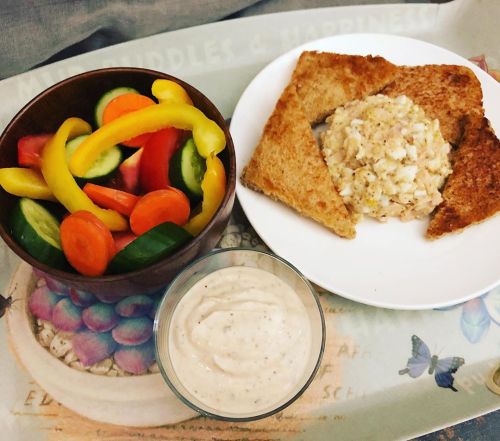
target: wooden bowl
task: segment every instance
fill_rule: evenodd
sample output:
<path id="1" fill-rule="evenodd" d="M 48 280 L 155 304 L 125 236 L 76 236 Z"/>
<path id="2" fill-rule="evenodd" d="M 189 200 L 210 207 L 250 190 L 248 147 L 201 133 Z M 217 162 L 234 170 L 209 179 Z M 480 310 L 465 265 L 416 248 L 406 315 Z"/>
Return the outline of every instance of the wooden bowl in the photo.
<path id="1" fill-rule="evenodd" d="M 15 242 L 9 232 L 9 216 L 17 198 L 0 189 L 0 236 L 13 251 L 29 264 L 70 287 L 100 295 L 124 296 L 155 291 L 164 286 L 194 258 L 211 250 L 217 243 L 228 221 L 234 203 L 236 167 L 234 147 L 229 130 L 221 114 L 210 100 L 194 87 L 177 78 L 160 72 L 145 69 L 124 67 L 94 70 L 67 79 L 52 86 L 31 100 L 13 119 L 6 128 L 0 138 L 0 167 L 17 167 L 17 142 L 20 137 L 31 134 L 44 133 L 53 133 L 65 119 L 72 116 L 82 118 L 90 123 L 94 121 L 94 109 L 98 100 L 106 91 L 119 86 L 131 87 L 146 95 L 150 95 L 150 89 L 154 79 L 161 78 L 172 80 L 183 86 L 190 96 L 194 105 L 223 129 L 226 137 L 226 148 L 219 156 L 224 164 L 227 177 L 227 186 L 224 200 L 213 218 L 201 233 L 177 252 L 146 268 L 124 274 L 89 277 L 52 268 L 36 260 Z"/>

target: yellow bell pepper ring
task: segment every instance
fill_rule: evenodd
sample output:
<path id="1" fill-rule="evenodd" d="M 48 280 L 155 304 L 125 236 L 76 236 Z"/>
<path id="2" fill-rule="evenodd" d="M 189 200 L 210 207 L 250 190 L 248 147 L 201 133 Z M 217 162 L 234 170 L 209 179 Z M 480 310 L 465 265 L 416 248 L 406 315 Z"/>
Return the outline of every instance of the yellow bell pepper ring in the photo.
<path id="1" fill-rule="evenodd" d="M 206 159 L 206 171 L 202 180 L 201 184 L 203 196 L 201 212 L 193 217 L 183 228 L 194 236 L 198 235 L 213 217 L 223 201 L 226 189 L 226 178 L 224 166 L 221 160 L 216 155 L 212 155 Z"/>
<path id="2" fill-rule="evenodd" d="M 182 103 L 192 105 L 192 101 L 185 89 L 179 84 L 173 81 L 164 79 L 158 79 L 153 82 L 151 91 L 153 96 L 161 103 L 167 102 L 172 103 Z"/>
<path id="3" fill-rule="evenodd" d="M 226 141 L 224 132 L 216 123 L 205 116 L 199 109 L 187 104 L 160 103 L 126 114 L 114 120 L 103 126 L 86 138 L 73 154 L 69 166 L 74 176 L 83 176 L 99 156 L 105 151 L 117 144 L 144 133 L 155 132 L 163 128 L 172 127 L 184 130 L 192 130 L 195 143 L 201 156 L 206 158 L 213 154 L 221 152 L 225 147 Z"/>
<path id="4" fill-rule="evenodd" d="M 225 147 L 225 135 L 221 128 L 212 120 L 208 119 L 201 124 L 193 125 L 192 130 L 193 138 L 199 154 L 204 158 L 208 158 L 213 155 L 216 155 L 222 151 Z"/>
<path id="5" fill-rule="evenodd" d="M 39 199 L 51 201 L 56 201 L 56 199 L 47 185 L 42 175 L 37 171 L 27 168 L 11 167 L 13 168 L 4 168 L 0 169 L 0 186 L 7 192 L 13 195 L 21 197 L 27 197 L 33 199 Z"/>
<path id="6" fill-rule="evenodd" d="M 79 118 L 68 118 L 63 123 L 52 138 L 48 141 L 43 150 L 42 155 L 42 165 L 41 169 L 45 181 L 55 197 L 66 209 L 72 213 L 79 210 L 85 210 L 91 212 L 104 222 L 112 231 L 122 231 L 128 229 L 128 224 L 125 218 L 115 211 L 111 210 L 103 209 L 94 204 L 78 185 L 69 170 L 66 160 L 65 148 L 67 140 L 83 134 L 90 133 L 91 129 L 90 124 Z"/>

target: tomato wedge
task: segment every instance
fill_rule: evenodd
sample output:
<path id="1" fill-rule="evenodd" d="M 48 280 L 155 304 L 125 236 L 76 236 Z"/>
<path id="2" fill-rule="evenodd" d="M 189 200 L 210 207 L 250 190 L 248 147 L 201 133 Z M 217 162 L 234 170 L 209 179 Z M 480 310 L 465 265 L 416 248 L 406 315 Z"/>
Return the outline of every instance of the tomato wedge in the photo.
<path id="1" fill-rule="evenodd" d="M 39 134 L 37 135 L 28 135 L 20 138 L 17 145 L 18 151 L 18 162 L 19 166 L 38 168 L 41 168 L 41 153 L 46 143 L 54 134 Z"/>
<path id="2" fill-rule="evenodd" d="M 108 264 L 116 252 L 113 238 L 110 231 L 103 222 L 90 212 L 86 211 L 77 211 L 66 217 L 62 222 L 60 227 L 62 248 L 67 259 L 72 266 L 80 273 L 87 276 L 100 276 L 105 272 Z"/>
<path id="3" fill-rule="evenodd" d="M 172 127 L 160 130 L 152 135 L 144 147 L 142 156 L 140 162 L 140 183 L 143 191 L 148 192 L 166 188 L 170 186 L 169 173 L 169 164 L 172 157 L 180 146 L 182 141 L 183 131 Z"/>
<path id="4" fill-rule="evenodd" d="M 156 104 L 152 99 L 146 96 L 135 93 L 125 93 L 127 94 L 120 95 L 110 101 L 103 111 L 103 125 L 104 125 L 128 113 Z M 124 145 L 131 147 L 140 147 L 144 145 L 152 134 L 148 133 L 145 133 L 121 143 Z"/>
<path id="5" fill-rule="evenodd" d="M 164 222 L 171 222 L 180 225 L 184 225 L 189 218 L 190 212 L 190 202 L 186 195 L 181 191 L 173 187 L 169 187 L 166 189 L 153 191 L 142 197 L 137 203 L 130 216 L 130 227 L 134 234 L 139 235 Z"/>
<path id="6" fill-rule="evenodd" d="M 112 209 L 124 215 L 129 216 L 139 199 L 138 196 L 119 190 L 98 185 L 90 183 L 86 183 L 83 190 L 91 200 L 101 207 Z"/>

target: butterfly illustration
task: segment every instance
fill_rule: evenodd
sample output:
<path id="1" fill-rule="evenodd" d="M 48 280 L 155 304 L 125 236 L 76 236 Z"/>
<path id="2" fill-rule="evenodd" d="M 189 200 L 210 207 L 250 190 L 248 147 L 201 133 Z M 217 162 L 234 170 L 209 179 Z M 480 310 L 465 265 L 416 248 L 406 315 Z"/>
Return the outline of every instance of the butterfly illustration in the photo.
<path id="1" fill-rule="evenodd" d="M 3 317 L 7 310 L 12 304 L 13 303 L 12 296 L 10 296 L 6 298 L 4 296 L 0 295 L 0 318 Z"/>
<path id="2" fill-rule="evenodd" d="M 412 357 L 408 359 L 407 367 L 399 371 L 400 375 L 408 374 L 411 378 L 418 378 L 427 368 L 430 375 L 434 374 L 435 380 L 439 387 L 448 388 L 457 393 L 457 389 L 453 385 L 454 380 L 453 373 L 457 372 L 458 368 L 464 364 L 465 360 L 460 357 L 451 357 L 439 359 L 437 355 L 431 355 L 429 348 L 417 335 L 412 335 Z"/>

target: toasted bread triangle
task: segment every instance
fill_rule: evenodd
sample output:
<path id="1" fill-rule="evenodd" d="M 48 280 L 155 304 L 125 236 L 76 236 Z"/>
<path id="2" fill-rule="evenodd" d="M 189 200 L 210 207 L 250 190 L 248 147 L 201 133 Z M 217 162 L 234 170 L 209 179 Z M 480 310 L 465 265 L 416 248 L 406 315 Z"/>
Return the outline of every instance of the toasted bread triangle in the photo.
<path id="1" fill-rule="evenodd" d="M 461 230 L 469 225 L 478 223 L 496 214 L 500 209 L 500 141 L 496 136 L 487 119 L 483 117 L 472 116 L 467 119 L 463 138 L 453 158 L 453 172 L 448 178 L 443 193 L 443 202 L 437 207 L 431 220 L 426 234 L 428 238 L 435 239 L 445 234 Z"/>
<path id="2" fill-rule="evenodd" d="M 307 120 L 312 124 L 320 122 L 338 107 L 350 101 L 363 98 L 369 95 L 376 94 L 392 81 L 396 74 L 397 67 L 382 57 L 347 55 L 333 53 L 312 51 L 305 51 L 300 56 L 292 77 L 292 81 L 296 86 Z"/>
<path id="3" fill-rule="evenodd" d="M 294 84 L 290 83 L 285 89 L 280 97 L 272 114 L 267 122 L 261 139 L 249 163 L 242 174 L 241 180 L 243 184 L 291 207 L 300 213 L 322 224 L 342 237 L 355 238 L 354 223 L 331 179 L 329 173 L 304 112 Z"/>
<path id="4" fill-rule="evenodd" d="M 425 65 L 412 67 L 404 66 L 398 67 L 397 74 L 393 82 L 381 92 L 389 96 L 394 97 L 405 94 L 417 104 L 422 107 L 428 117 L 432 119 L 438 119 L 443 138 L 451 144 L 458 145 L 462 137 L 464 116 L 469 115 L 482 116 L 484 111 L 482 105 L 482 91 L 480 83 L 471 69 L 463 66 L 453 65 Z"/>

